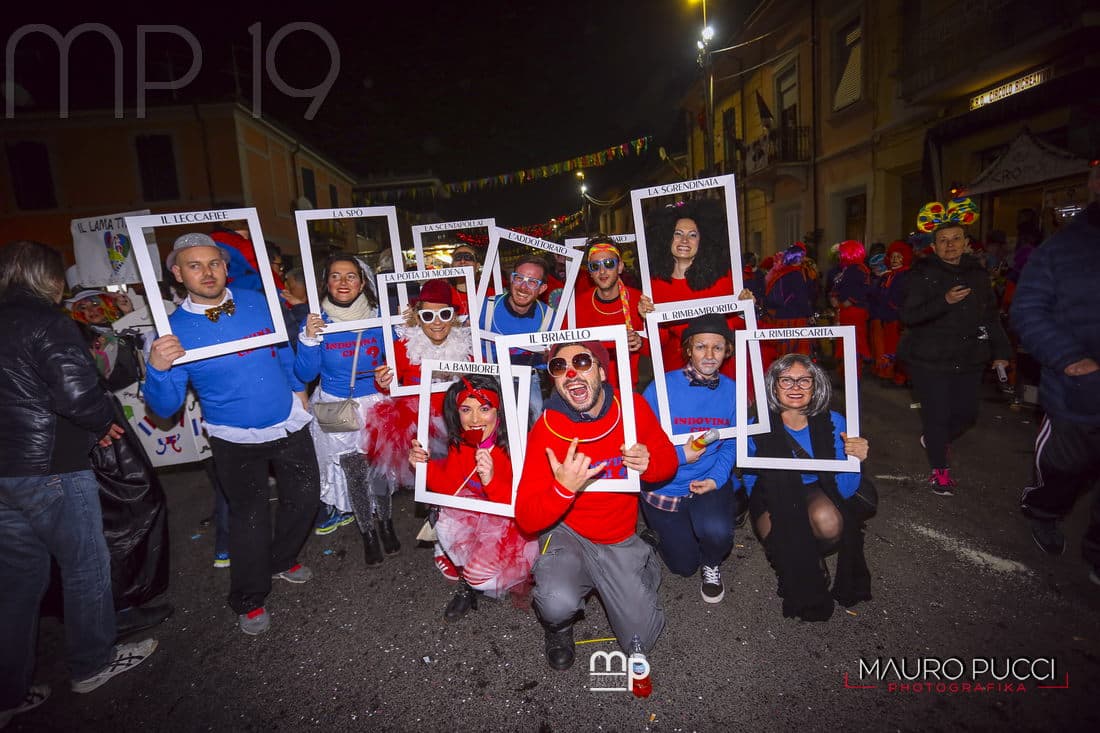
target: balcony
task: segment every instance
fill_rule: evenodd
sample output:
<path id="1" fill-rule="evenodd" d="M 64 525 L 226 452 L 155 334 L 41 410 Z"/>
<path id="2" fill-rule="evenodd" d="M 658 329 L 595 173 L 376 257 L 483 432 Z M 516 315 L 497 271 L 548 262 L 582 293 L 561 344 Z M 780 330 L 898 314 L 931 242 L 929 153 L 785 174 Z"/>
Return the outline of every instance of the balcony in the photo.
<path id="1" fill-rule="evenodd" d="M 749 144 L 746 154 L 746 173 L 750 176 L 782 164 L 797 164 L 808 163 L 810 159 L 810 128 L 806 126 L 795 126 L 771 131 Z"/>
<path id="2" fill-rule="evenodd" d="M 924 101 L 950 98 L 987 84 L 1033 64 L 1041 63 L 1067 47 L 1068 37 L 1083 28 L 1083 17 L 1090 0 L 1062 0 L 1052 3 L 1038 3 L 1031 0 L 973 0 L 962 6 L 931 0 L 921 0 L 902 3 L 902 48 L 899 78 L 901 97 L 909 101 Z"/>

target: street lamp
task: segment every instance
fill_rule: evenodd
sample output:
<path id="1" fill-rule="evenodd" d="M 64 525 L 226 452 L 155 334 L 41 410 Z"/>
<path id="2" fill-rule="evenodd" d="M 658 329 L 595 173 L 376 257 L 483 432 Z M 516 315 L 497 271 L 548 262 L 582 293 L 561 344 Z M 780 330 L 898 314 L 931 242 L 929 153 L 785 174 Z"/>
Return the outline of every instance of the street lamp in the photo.
<path id="1" fill-rule="evenodd" d="M 704 26 L 701 32 L 701 40 L 697 41 L 697 46 L 699 51 L 698 60 L 703 76 L 704 112 L 704 165 L 706 173 L 710 174 L 714 172 L 715 158 L 714 132 L 714 79 L 712 55 L 709 49 L 709 44 L 715 33 L 713 28 L 706 24 L 706 9 L 704 0 L 703 8 L 704 16 Z"/>

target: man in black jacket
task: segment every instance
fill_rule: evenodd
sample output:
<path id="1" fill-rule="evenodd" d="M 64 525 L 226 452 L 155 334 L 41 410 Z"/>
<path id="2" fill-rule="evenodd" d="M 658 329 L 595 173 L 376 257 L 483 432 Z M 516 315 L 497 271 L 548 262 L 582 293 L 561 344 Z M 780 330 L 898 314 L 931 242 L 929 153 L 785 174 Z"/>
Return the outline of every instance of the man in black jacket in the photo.
<path id="1" fill-rule="evenodd" d="M 65 282 L 61 254 L 44 244 L 19 240 L 0 248 L 0 322 L 6 324 L 0 339 L 0 423 L 0 537 L 0 701 L 0 728 L 14 716 L 40 705 L 50 693 L 46 685 L 32 685 L 39 604 L 48 584 L 51 555 L 60 567 L 64 592 L 67 660 L 75 693 L 86 693 L 145 660 L 157 647 L 154 639 L 115 646 L 116 630 L 109 555 L 103 531 L 97 486 L 87 453 L 97 441 L 104 446 L 122 435 L 122 428 L 113 422 L 113 410 L 76 324 L 57 309 Z"/>

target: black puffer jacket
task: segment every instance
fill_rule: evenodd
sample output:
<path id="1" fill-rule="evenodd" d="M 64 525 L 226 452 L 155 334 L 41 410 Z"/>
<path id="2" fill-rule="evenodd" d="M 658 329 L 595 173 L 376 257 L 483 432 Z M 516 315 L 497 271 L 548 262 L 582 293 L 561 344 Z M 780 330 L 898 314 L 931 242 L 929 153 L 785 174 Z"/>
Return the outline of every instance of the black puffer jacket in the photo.
<path id="1" fill-rule="evenodd" d="M 10 292 L 0 304 L 0 323 L 5 324 L 0 337 L 0 408 L 0 477 L 44 475 L 90 469 L 89 450 L 108 430 L 113 420 L 112 405 L 99 382 L 99 376 L 86 344 L 74 322 L 51 303 L 28 292 Z"/>
<path id="2" fill-rule="evenodd" d="M 913 366 L 943 372 L 970 372 L 983 370 L 994 359 L 1010 359 L 1011 351 L 1008 339 L 1001 325 L 988 274 L 977 259 L 964 254 L 958 265 L 948 264 L 934 254 L 914 264 L 907 282 L 907 294 L 899 314 L 905 330 L 898 348 L 898 358 Z M 945 299 L 947 292 L 957 284 L 971 288 L 970 294 L 958 303 L 950 304 Z"/>

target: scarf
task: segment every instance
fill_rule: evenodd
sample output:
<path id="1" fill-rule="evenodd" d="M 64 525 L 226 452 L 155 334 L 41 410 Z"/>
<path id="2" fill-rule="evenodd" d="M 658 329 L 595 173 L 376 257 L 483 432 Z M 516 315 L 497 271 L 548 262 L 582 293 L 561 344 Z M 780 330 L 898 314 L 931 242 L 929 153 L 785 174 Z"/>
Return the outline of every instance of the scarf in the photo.
<path id="1" fill-rule="evenodd" d="M 432 359 L 444 361 L 470 361 L 472 356 L 469 327 L 456 325 L 442 344 L 434 344 L 419 326 L 406 328 L 404 332 L 407 354 L 412 365 L 420 365 L 424 359 Z"/>
<path id="2" fill-rule="evenodd" d="M 368 319 L 377 316 L 378 312 L 377 308 L 372 308 L 368 303 L 364 295 L 360 293 L 348 306 L 341 306 L 333 302 L 326 296 L 321 303 L 322 310 L 335 322 L 342 322 Z"/>
<path id="3" fill-rule="evenodd" d="M 700 386 L 712 390 L 717 388 L 720 380 L 718 371 L 712 377 L 706 377 L 700 374 L 689 363 L 682 369 L 689 382 L 689 386 L 695 387 Z"/>

